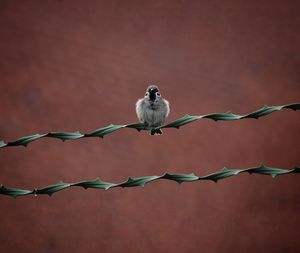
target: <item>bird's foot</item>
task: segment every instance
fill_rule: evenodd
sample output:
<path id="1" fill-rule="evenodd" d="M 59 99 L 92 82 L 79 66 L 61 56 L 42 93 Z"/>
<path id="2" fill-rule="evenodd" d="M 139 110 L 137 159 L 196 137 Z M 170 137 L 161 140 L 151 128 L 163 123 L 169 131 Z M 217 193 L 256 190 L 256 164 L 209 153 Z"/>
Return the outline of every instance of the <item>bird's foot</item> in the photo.
<path id="1" fill-rule="evenodd" d="M 151 135 L 159 135 L 163 134 L 162 130 L 160 129 L 151 129 L 150 134 Z"/>

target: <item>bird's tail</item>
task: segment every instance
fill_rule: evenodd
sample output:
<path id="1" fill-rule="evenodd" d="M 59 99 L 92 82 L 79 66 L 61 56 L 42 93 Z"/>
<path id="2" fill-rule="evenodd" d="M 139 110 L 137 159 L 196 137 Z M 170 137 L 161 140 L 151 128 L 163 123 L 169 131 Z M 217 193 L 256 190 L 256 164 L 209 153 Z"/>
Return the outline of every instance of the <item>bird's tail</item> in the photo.
<path id="1" fill-rule="evenodd" d="M 162 130 L 160 129 L 151 129 L 150 134 L 153 135 L 159 135 L 163 134 Z"/>

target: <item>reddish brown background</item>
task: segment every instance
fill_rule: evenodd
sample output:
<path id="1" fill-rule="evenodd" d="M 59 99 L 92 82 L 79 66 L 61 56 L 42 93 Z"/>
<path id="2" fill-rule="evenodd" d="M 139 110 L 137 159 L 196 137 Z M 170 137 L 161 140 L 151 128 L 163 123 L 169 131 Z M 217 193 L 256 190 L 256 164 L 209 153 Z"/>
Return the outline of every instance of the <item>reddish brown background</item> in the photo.
<path id="1" fill-rule="evenodd" d="M 88 1 L 8 1 L 0 0 L 0 139 L 7 141 L 26 135 L 51 131 L 80 131 L 87 132 L 111 123 L 127 123 L 136 122 L 134 107 L 137 98 L 142 96 L 147 85 L 154 82 L 160 86 L 162 93 L 171 103 L 171 114 L 168 120 L 176 119 L 186 113 L 195 114 L 231 111 L 238 113 L 248 113 L 266 104 L 273 105 L 300 102 L 299 1 Z M 52 196 L 24 197 L 16 199 L 0 196 L 1 227 L 0 232 L 0 252 L 299 252 L 300 212 L 300 176 L 288 175 L 274 179 L 264 176 L 245 174 L 218 182 L 202 182 L 179 185 L 168 181 L 158 181 L 141 188 L 118 188 L 107 191 L 75 188 L 65 190 Z M 245 168 L 263 163 L 270 166 L 290 168 L 299 164 L 300 113 L 288 110 L 276 113 L 256 121 L 216 122 L 205 120 L 186 126 L 180 130 L 168 129 L 160 138 L 126 128 L 102 139 L 85 139 L 63 143 L 54 139 L 44 139 L 30 144 L 28 148 L 19 147 L 0 150 L 0 183 L 10 187 L 27 188 L 41 187 L 60 181 L 92 180 L 98 176 L 105 181 L 120 182 L 131 176 L 159 175 L 165 172 L 207 174 L 226 166 L 230 168 Z"/>

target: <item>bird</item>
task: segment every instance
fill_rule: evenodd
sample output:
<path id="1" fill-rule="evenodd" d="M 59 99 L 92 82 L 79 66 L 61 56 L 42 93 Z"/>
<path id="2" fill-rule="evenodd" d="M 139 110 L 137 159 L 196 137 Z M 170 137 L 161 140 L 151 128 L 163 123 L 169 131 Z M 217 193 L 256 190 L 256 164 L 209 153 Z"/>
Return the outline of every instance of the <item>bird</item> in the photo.
<path id="1" fill-rule="evenodd" d="M 144 97 L 139 99 L 136 103 L 136 113 L 138 118 L 140 122 L 144 124 L 147 129 L 151 130 L 150 133 L 152 135 L 161 135 L 162 133 L 161 129 L 153 129 L 160 126 L 164 124 L 166 117 L 170 114 L 170 109 L 169 102 L 163 98 L 159 90 L 158 86 L 154 85 L 151 85 L 147 87 Z"/>

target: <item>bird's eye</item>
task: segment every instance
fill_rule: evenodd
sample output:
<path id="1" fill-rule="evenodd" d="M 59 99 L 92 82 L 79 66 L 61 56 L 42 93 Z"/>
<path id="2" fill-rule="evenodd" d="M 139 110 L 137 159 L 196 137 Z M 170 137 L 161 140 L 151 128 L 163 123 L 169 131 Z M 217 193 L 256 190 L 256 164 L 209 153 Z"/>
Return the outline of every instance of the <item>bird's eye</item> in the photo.
<path id="1" fill-rule="evenodd" d="M 157 96 L 161 96 L 161 95 L 158 91 L 156 94 Z"/>
<path id="2" fill-rule="evenodd" d="M 145 94 L 145 96 L 146 98 L 149 94 L 147 91 Z"/>

